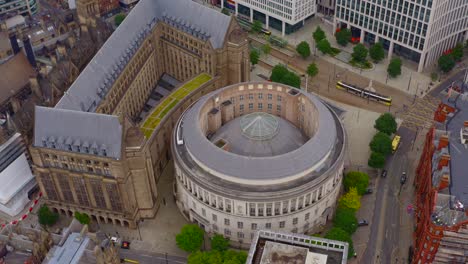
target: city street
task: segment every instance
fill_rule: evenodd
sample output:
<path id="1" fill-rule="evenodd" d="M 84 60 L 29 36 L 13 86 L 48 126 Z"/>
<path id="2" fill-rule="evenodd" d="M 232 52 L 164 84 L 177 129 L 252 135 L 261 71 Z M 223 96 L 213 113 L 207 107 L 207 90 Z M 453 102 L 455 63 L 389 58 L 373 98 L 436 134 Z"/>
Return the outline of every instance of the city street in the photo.
<path id="1" fill-rule="evenodd" d="M 183 257 L 167 255 L 168 254 L 163 254 L 144 251 L 130 250 L 120 249 L 120 255 L 121 259 L 135 260 L 142 264 L 183 264 L 187 263 L 187 259 Z"/>

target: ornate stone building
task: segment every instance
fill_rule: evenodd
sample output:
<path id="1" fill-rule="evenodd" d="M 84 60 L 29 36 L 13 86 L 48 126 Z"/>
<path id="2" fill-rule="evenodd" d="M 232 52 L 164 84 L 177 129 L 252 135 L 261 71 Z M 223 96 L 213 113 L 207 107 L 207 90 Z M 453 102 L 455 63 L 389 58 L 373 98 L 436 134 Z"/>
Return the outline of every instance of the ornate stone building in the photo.
<path id="1" fill-rule="evenodd" d="M 34 164 L 33 168 L 40 187 L 49 206 L 59 212 L 71 215 L 76 211 L 88 213 L 95 221 L 134 227 L 141 219 L 154 217 L 159 205 L 157 184 L 159 176 L 170 158 L 170 137 L 174 125 L 182 112 L 199 97 L 220 87 L 249 80 L 250 67 L 248 57 L 248 43 L 235 19 L 188 0 L 141 0 L 89 63 L 54 108 L 36 107 L 34 136 L 31 154 Z M 159 80 L 165 75 L 173 84 Z"/>

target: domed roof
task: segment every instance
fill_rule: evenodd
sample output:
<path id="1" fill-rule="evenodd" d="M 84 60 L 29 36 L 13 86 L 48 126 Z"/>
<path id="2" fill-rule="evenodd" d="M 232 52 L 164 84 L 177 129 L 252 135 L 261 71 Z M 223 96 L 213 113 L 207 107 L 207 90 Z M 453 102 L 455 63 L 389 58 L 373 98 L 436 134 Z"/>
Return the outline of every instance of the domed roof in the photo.
<path id="1" fill-rule="evenodd" d="M 256 112 L 254 113 L 248 114 L 242 117 L 240 121 L 241 130 L 243 135 L 251 139 L 256 140 L 267 140 L 272 138 L 278 133 L 279 129 L 279 125 L 278 121 L 276 117 L 270 114 L 261 112 Z"/>

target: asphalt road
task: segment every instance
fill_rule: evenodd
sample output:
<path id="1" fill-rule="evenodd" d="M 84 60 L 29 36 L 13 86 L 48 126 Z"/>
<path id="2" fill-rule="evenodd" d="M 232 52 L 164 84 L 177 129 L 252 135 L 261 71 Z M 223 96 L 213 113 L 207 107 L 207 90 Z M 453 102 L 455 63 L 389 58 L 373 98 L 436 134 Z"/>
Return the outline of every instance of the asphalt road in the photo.
<path id="1" fill-rule="evenodd" d="M 187 259 L 183 257 L 167 255 L 163 254 L 148 252 L 144 251 L 130 250 L 120 249 L 120 255 L 121 259 L 137 260 L 140 264 L 183 264 L 187 263 Z M 124 263 L 130 263 L 129 261 Z"/>
<path id="2" fill-rule="evenodd" d="M 388 173 L 386 178 L 380 178 L 377 189 L 375 209 L 372 222 L 370 235 L 367 247 L 361 262 L 370 264 L 379 263 L 406 263 L 406 260 L 397 260 L 398 252 L 405 252 L 409 249 L 400 247 L 400 239 L 407 239 L 399 237 L 400 231 L 400 214 L 401 206 L 399 200 L 401 188 L 410 188 L 414 178 L 415 171 L 408 171 L 408 152 L 412 151 L 414 139 L 415 139 L 419 130 L 416 132 L 405 127 L 400 127 L 396 133 L 401 136 L 401 143 L 399 149 L 387 159 L 386 168 Z M 466 71 L 462 70 L 446 80 L 430 92 L 431 96 L 438 97 L 441 91 L 447 88 L 454 82 L 460 84 Z M 405 184 L 401 187 L 400 178 L 403 172 L 407 172 L 408 178 Z"/>

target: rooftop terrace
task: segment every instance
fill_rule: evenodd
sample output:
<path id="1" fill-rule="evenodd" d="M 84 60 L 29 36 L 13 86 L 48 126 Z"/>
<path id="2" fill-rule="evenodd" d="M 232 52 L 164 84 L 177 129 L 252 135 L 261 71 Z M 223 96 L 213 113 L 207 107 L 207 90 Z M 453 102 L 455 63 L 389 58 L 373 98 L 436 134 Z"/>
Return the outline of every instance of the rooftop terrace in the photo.
<path id="1" fill-rule="evenodd" d="M 160 104 L 158 104 L 151 114 L 144 121 L 141 126 L 141 129 L 144 134 L 146 138 L 149 138 L 158 125 L 168 112 L 177 105 L 177 103 L 184 99 L 188 95 L 207 82 L 213 78 L 206 73 L 202 73 L 184 84 L 180 87 L 175 90 L 168 96 L 162 100 Z"/>

